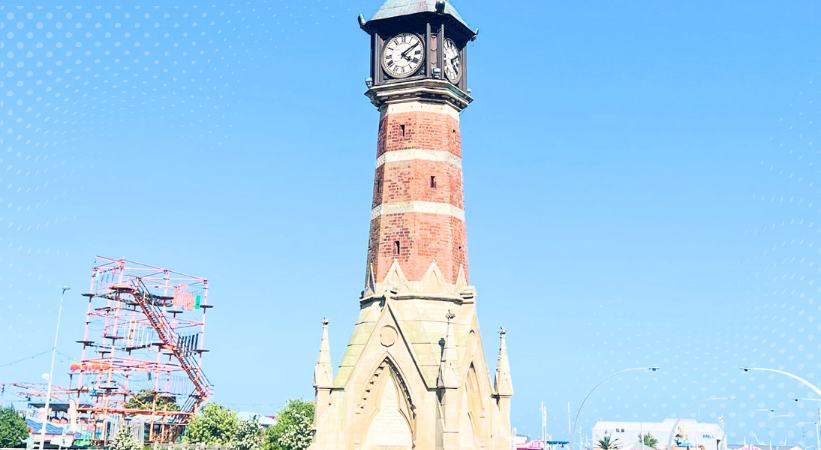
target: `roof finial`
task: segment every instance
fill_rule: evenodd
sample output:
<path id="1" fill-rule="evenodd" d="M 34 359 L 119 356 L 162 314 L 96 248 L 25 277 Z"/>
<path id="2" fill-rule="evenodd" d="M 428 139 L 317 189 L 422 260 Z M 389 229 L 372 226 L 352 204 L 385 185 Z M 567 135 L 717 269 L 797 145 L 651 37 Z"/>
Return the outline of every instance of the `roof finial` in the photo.
<path id="1" fill-rule="evenodd" d="M 323 316 L 322 325 L 322 334 L 319 355 L 315 366 L 314 377 L 314 384 L 316 388 L 328 388 L 332 387 L 333 372 L 331 358 L 328 333 L 328 328 L 329 322 L 327 318 Z"/>
<path id="2" fill-rule="evenodd" d="M 503 327 L 499 327 L 499 349 L 494 387 L 497 395 L 502 396 L 509 397 L 513 395 L 513 391 L 510 373 L 510 368 L 508 358 L 506 343 L 506 331 Z"/>

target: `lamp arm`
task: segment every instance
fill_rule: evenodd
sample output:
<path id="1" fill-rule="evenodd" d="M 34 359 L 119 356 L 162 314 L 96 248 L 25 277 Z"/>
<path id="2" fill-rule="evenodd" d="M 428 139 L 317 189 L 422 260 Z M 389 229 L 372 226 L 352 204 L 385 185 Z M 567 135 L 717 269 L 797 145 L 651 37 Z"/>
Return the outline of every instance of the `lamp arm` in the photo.
<path id="1" fill-rule="evenodd" d="M 792 373 L 777 369 L 761 368 L 750 368 L 743 370 L 756 371 L 767 372 L 774 373 L 788 377 L 800 383 L 809 388 L 817 395 L 821 398 L 821 388 L 813 384 L 807 380 Z"/>
<path id="2" fill-rule="evenodd" d="M 616 376 L 627 372 L 641 370 L 645 370 L 645 368 L 630 368 L 620 370 L 613 373 L 603 379 L 592 388 L 585 397 L 579 406 L 576 413 L 571 431 L 571 440 L 575 433 L 577 428 L 577 424 L 582 410 L 584 406 L 587 401 L 596 390 L 602 385 L 608 381 Z"/>

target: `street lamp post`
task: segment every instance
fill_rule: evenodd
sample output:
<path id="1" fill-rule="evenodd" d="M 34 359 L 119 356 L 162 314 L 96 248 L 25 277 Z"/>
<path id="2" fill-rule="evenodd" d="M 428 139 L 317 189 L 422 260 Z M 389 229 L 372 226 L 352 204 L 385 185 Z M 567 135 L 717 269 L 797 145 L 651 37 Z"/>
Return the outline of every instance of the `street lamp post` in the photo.
<path id="1" fill-rule="evenodd" d="M 71 288 L 63 285 L 58 308 L 57 322 L 55 332 L 54 341 L 52 349 L 51 362 L 44 408 L 44 414 L 42 426 L 40 432 L 40 450 L 44 449 L 45 437 L 47 428 L 49 410 L 50 406 L 50 401 L 52 393 L 56 353 L 58 343 L 64 296 L 67 291 Z"/>
<path id="2" fill-rule="evenodd" d="M 817 410 L 817 415 L 815 424 L 816 426 L 816 450 L 821 450 L 821 406 Z M 805 398 L 795 398 L 795 402 L 806 401 L 821 402 L 821 399 Z"/>
<path id="3" fill-rule="evenodd" d="M 818 397 L 818 399 L 804 399 L 808 401 L 821 401 L 821 388 L 820 388 L 807 380 L 797 375 L 780 369 L 764 368 L 740 368 L 745 372 L 750 372 L 754 371 L 772 373 L 785 376 L 799 382 L 813 391 Z M 821 450 L 821 408 L 819 408 L 816 426 L 816 450 Z M 797 397 L 796 401 L 800 401 L 801 399 Z"/>
<path id="4" fill-rule="evenodd" d="M 586 402 L 599 387 L 611 379 L 621 374 L 628 372 L 650 370 L 648 371 L 655 372 L 661 369 L 655 366 L 653 367 L 640 367 L 623 369 L 615 372 L 607 376 L 598 383 L 590 390 L 582 401 L 577 410 L 571 430 L 570 437 L 571 443 L 575 433 L 581 412 Z"/>

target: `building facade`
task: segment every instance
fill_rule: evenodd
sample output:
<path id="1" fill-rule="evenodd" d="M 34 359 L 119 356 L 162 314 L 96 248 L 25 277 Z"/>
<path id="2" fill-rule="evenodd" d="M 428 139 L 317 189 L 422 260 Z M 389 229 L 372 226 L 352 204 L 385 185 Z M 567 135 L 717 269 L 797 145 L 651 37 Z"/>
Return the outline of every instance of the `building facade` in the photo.
<path id="1" fill-rule="evenodd" d="M 619 448 L 623 450 L 636 449 L 644 449 L 641 444 L 640 436 L 650 435 L 658 442 L 654 448 L 661 450 L 682 450 L 686 449 L 701 450 L 723 450 L 727 449 L 724 430 L 720 424 L 710 423 L 703 423 L 689 419 L 666 419 L 661 422 L 614 422 L 600 421 L 595 424 L 592 433 L 592 448 L 598 447 L 598 442 L 606 436 L 618 441 Z"/>
<path id="2" fill-rule="evenodd" d="M 370 72 L 367 96 L 380 112 L 365 283 L 359 302 L 360 314 L 338 369 L 333 373 L 326 321 L 323 326 L 320 354 L 315 369 L 316 412 L 313 450 L 347 449 L 420 450 L 511 449 L 510 416 L 512 390 L 504 330 L 500 330 L 495 380 L 491 380 L 482 345 L 476 308 L 476 290 L 469 282 L 461 162 L 460 113 L 472 101 L 467 86 L 467 46 L 477 36 L 449 2 L 434 0 L 387 0 L 369 21 L 360 16 L 360 27 L 370 35 Z"/>

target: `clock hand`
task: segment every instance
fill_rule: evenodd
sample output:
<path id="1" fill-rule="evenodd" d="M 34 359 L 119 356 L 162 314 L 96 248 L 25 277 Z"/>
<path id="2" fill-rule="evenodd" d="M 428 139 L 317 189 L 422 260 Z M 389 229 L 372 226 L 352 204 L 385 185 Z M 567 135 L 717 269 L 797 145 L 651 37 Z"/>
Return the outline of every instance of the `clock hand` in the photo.
<path id="1" fill-rule="evenodd" d="M 401 53 L 401 56 L 407 59 L 409 59 L 408 57 L 408 53 L 419 45 L 419 44 L 418 40 L 414 45 L 410 47 L 406 50 Z"/>

